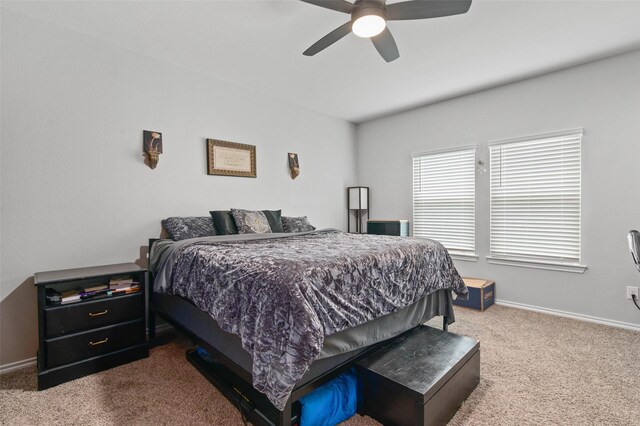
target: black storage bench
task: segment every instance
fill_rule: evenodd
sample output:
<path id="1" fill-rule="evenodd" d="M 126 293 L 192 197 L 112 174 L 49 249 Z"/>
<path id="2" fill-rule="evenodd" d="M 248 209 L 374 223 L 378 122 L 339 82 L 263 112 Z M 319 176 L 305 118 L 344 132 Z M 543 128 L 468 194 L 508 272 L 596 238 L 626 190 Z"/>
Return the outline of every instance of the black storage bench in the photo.
<path id="1" fill-rule="evenodd" d="M 463 402 L 472 392 L 480 381 L 480 344 L 472 338 L 461 336 L 427 326 L 421 326 L 416 328 L 359 362 L 358 367 L 362 397 L 359 403 L 359 412 L 373 418 L 386 425 L 410 425 L 414 426 L 433 425 L 444 425 L 453 417 Z"/>

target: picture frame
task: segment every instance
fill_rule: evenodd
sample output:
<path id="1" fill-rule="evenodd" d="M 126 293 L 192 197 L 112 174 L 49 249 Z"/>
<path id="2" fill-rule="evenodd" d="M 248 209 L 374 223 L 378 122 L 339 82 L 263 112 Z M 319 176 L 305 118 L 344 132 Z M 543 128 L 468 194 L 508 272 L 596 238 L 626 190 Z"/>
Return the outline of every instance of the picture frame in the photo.
<path id="1" fill-rule="evenodd" d="M 257 178 L 256 163 L 256 146 L 214 139 L 207 139 L 207 175 L 218 175 Z"/>

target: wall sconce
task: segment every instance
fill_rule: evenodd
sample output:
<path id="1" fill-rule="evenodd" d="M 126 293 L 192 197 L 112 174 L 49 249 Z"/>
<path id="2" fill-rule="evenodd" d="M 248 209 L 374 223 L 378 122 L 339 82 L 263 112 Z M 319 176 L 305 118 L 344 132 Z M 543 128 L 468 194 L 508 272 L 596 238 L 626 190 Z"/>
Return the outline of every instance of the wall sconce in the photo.
<path id="1" fill-rule="evenodd" d="M 364 233 L 362 225 L 362 218 L 365 212 L 368 220 L 369 216 L 369 187 L 357 186 L 359 187 L 348 187 L 348 224 L 347 231 L 351 233 L 351 221 L 352 211 L 355 215 L 355 233 Z"/>
<path id="2" fill-rule="evenodd" d="M 146 159 L 145 163 L 152 169 L 155 169 L 157 165 L 159 160 L 159 156 L 163 151 L 162 135 L 160 132 L 150 131 L 145 130 L 143 133 L 143 149 Z"/>
<path id="3" fill-rule="evenodd" d="M 290 170 L 291 178 L 294 179 L 299 176 L 300 172 L 300 168 L 299 164 L 298 155 L 295 153 L 288 153 L 288 157 Z"/>

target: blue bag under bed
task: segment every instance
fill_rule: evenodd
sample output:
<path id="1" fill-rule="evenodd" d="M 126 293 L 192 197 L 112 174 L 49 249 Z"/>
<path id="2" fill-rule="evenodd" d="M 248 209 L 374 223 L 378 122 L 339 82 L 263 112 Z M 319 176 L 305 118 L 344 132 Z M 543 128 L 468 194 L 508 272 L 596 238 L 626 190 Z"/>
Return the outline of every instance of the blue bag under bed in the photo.
<path id="1" fill-rule="evenodd" d="M 333 426 L 355 415 L 357 408 L 357 377 L 354 368 L 349 371 L 342 374 L 323 385 L 311 393 L 306 395 L 299 399 L 302 407 L 300 426 Z"/>
<path id="2" fill-rule="evenodd" d="M 355 415 L 357 408 L 357 377 L 354 367 L 350 370 L 340 375 L 321 386 L 314 391 L 298 399 L 301 406 L 301 413 L 299 426 L 333 426 Z M 206 349 L 200 346 L 196 346 L 196 351 L 199 357 L 210 364 L 216 363 L 214 359 Z"/>

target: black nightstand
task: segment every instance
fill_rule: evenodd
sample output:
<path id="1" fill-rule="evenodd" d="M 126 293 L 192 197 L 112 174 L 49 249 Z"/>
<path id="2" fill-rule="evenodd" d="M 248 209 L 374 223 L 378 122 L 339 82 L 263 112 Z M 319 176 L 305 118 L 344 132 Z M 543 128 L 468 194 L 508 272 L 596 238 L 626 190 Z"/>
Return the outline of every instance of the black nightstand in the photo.
<path id="1" fill-rule="evenodd" d="M 367 225 L 367 233 L 370 234 L 382 235 L 403 236 L 409 236 L 409 221 L 405 220 L 368 220 Z"/>
<path id="2" fill-rule="evenodd" d="M 87 375 L 149 356 L 145 333 L 145 304 L 146 270 L 132 263 L 92 267 L 35 273 L 34 282 L 37 287 L 39 328 L 38 375 L 38 389 L 42 390 Z M 104 295 L 63 305 L 47 305 L 46 294 L 47 287 L 61 292 L 92 284 L 108 284 L 113 277 L 130 277 L 139 284 L 140 290 L 134 293 L 108 296 Z"/>

